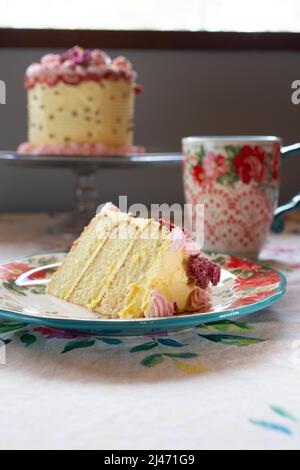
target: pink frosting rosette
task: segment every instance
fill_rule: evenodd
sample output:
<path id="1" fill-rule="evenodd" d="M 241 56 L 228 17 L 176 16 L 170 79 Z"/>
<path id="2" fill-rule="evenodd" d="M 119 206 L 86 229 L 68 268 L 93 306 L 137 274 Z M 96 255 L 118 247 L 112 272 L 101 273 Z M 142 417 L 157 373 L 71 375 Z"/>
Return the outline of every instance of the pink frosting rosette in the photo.
<path id="1" fill-rule="evenodd" d="M 175 308 L 173 303 L 167 300 L 165 296 L 160 292 L 156 290 L 151 291 L 152 303 L 149 309 L 145 313 L 145 317 L 151 318 L 166 317 L 173 316 L 175 312 Z"/>
<path id="2" fill-rule="evenodd" d="M 109 65 L 111 62 L 111 60 L 109 56 L 104 51 L 97 49 L 95 49 L 91 51 L 91 55 L 92 63 L 95 65 Z"/>
<path id="3" fill-rule="evenodd" d="M 204 290 L 198 287 L 196 287 L 192 292 L 190 296 L 189 302 L 192 310 L 197 310 L 201 308 L 202 307 L 209 305 L 209 304 L 211 300 L 211 290 L 209 287 Z"/>

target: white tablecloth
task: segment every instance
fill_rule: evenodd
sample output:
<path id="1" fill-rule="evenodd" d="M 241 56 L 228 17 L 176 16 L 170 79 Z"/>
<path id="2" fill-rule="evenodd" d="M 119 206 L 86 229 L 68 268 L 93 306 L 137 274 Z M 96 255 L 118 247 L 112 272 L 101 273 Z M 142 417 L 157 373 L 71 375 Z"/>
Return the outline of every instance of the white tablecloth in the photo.
<path id="1" fill-rule="evenodd" d="M 300 447 L 300 254 L 300 218 L 289 222 L 287 231 L 281 235 L 272 235 L 262 257 L 288 277 L 287 294 L 272 308 L 248 317 L 242 322 L 221 325 L 218 330 L 195 329 L 161 338 L 170 341 L 157 342 L 155 347 L 148 349 L 154 338 L 121 338 L 115 342 L 98 341 L 83 348 L 62 353 L 72 339 L 47 330 L 24 326 L 21 330 L 6 332 L 0 329 L 0 339 L 6 342 L 6 364 L 0 365 L 0 449 L 224 449 L 292 449 Z M 61 249 L 71 241 L 47 234 L 47 228 L 57 219 L 46 215 L 34 215 L 2 214 L 0 218 L 0 260 L 36 252 Z M 209 332 L 238 335 L 253 339 L 236 345 L 231 345 L 210 341 L 203 337 Z M 179 355 L 177 358 L 163 355 L 167 352 Z M 19 339 L 26 334 L 27 341 Z M 181 352 L 190 354 L 180 357 Z"/>

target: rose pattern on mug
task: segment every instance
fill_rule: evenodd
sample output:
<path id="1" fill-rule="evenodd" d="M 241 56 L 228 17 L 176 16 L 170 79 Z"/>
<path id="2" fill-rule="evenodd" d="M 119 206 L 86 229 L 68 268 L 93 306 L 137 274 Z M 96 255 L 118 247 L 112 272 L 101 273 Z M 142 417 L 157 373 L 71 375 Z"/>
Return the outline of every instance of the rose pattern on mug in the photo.
<path id="1" fill-rule="evenodd" d="M 213 140 L 204 141 L 186 138 L 184 142 L 183 150 L 184 156 L 183 165 L 184 187 L 187 202 L 195 205 L 201 203 L 205 205 L 205 238 L 204 249 L 208 251 L 223 252 L 252 256 L 256 256 L 261 249 L 270 230 L 273 218 L 273 213 L 278 201 L 280 170 L 280 140 L 262 142 L 258 141 L 248 142 Z M 195 223 L 195 211 L 193 217 Z"/>

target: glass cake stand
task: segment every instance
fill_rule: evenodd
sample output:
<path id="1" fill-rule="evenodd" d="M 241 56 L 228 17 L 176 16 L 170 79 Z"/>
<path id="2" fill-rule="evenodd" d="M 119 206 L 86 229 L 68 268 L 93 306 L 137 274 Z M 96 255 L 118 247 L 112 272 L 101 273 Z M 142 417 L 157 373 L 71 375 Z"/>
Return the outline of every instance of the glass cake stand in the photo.
<path id="1" fill-rule="evenodd" d="M 135 155 L 121 156 L 70 156 L 48 155 L 22 154 L 11 151 L 0 151 L 0 162 L 20 167 L 30 167 L 39 168 L 43 167 L 52 168 L 66 168 L 72 170 L 76 176 L 74 188 L 74 210 L 68 214 L 57 224 L 50 229 L 52 233 L 71 236 L 78 235 L 95 214 L 100 201 L 96 178 L 96 174 L 99 169 L 104 170 L 108 168 L 152 167 L 169 166 L 178 166 L 182 160 L 182 156 L 178 153 L 148 153 Z"/>

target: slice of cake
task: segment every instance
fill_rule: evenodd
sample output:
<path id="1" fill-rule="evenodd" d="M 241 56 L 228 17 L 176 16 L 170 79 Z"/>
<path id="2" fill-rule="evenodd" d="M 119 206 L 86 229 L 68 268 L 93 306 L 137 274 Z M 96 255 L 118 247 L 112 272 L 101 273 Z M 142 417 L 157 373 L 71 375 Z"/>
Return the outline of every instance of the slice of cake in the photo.
<path id="1" fill-rule="evenodd" d="M 46 54 L 39 63 L 35 63 L 28 67 L 25 77 L 25 85 L 28 95 L 28 141 L 19 147 L 19 152 L 24 153 L 53 154 L 79 154 L 83 155 L 98 154 L 124 154 L 134 152 L 142 152 L 141 148 L 133 147 L 134 106 L 135 94 L 140 91 L 140 87 L 136 83 L 137 75 L 129 61 L 123 57 L 118 57 L 113 60 L 104 52 L 100 50 L 85 50 L 77 46 L 62 54 Z"/>
<path id="2" fill-rule="evenodd" d="M 121 212 L 109 202 L 86 228 L 80 237 L 74 244 L 70 252 L 49 283 L 47 293 L 87 308 L 105 317 L 126 319 L 144 317 L 157 317 L 170 316 L 183 312 L 194 312 L 210 302 L 210 285 L 216 286 L 220 279 L 220 268 L 201 256 L 197 245 L 182 229 L 162 220 L 158 222 L 152 219 L 136 218 L 129 214 Z"/>

